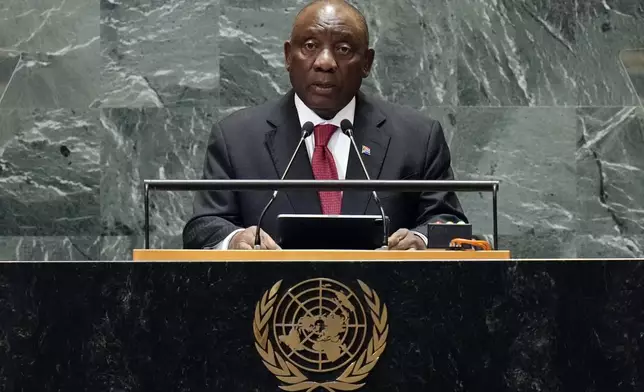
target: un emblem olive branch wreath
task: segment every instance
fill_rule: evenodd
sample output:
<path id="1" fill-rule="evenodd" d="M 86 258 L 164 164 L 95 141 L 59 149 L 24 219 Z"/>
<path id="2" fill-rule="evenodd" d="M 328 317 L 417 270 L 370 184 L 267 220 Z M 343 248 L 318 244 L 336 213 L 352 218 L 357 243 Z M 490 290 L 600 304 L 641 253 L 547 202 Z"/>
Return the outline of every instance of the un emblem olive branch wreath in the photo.
<path id="1" fill-rule="evenodd" d="M 364 299 L 370 309 L 370 313 L 373 323 L 373 334 L 366 351 L 361 354 L 357 361 L 352 362 L 336 380 L 322 383 L 311 381 L 294 365 L 287 361 L 278 353 L 274 349 L 269 337 L 269 331 L 268 324 L 273 314 L 278 291 L 282 283 L 281 279 L 270 288 L 256 305 L 253 327 L 255 339 L 255 346 L 267 369 L 281 381 L 287 385 L 280 385 L 280 389 L 291 392 L 305 391 L 312 392 L 318 387 L 329 392 L 346 391 L 354 391 L 363 387 L 366 383 L 361 383 L 373 368 L 384 351 L 389 330 L 387 322 L 388 314 L 386 305 L 382 304 L 376 292 L 363 282 L 357 280 L 364 294 Z"/>

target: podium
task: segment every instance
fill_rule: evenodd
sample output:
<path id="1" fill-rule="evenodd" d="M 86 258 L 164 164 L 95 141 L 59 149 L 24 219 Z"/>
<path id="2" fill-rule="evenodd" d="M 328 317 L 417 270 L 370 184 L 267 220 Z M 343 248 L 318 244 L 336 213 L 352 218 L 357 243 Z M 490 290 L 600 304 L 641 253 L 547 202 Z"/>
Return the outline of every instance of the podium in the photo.
<path id="1" fill-rule="evenodd" d="M 0 263 L 0 388 L 44 391 L 75 390 L 228 392 L 233 391 L 356 391 L 360 392 L 431 391 L 515 392 L 536 390 L 561 391 L 591 390 L 637 392 L 644 386 L 641 330 L 644 320 L 644 262 L 640 260 L 510 260 L 508 252 L 454 251 L 240 251 L 136 250 L 133 261 L 85 262 Z"/>
<path id="2" fill-rule="evenodd" d="M 351 261 L 362 262 L 405 261 L 476 260 L 506 260 L 510 258 L 510 252 L 506 250 L 488 251 L 423 250 L 407 251 L 363 250 L 279 250 L 275 251 L 261 250 L 166 250 L 134 249 L 133 254 L 133 261 L 145 261 L 228 262 L 258 262 L 265 261 L 278 262 L 282 261 L 323 262 L 347 262 Z"/>

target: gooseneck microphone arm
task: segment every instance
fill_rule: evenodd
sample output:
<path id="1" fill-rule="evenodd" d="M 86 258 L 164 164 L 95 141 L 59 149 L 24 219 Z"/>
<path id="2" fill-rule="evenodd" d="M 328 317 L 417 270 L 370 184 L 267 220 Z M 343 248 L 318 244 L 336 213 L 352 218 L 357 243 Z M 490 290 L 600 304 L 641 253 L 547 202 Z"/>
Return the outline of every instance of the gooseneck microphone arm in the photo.
<path id="1" fill-rule="evenodd" d="M 350 120 L 345 119 L 341 121 L 341 130 L 350 140 L 357 157 L 360 163 L 364 173 L 367 180 L 371 180 L 359 150 L 358 150 L 353 134 L 353 125 Z M 376 191 L 372 191 L 372 195 L 376 204 L 380 210 L 383 222 L 383 235 L 382 248 L 388 248 L 388 224 L 385 212 Z"/>
<path id="2" fill-rule="evenodd" d="M 313 132 L 314 128 L 314 124 L 309 121 L 303 124 L 301 137 L 280 180 L 284 180 L 286 177 L 293 163 L 295 158 L 301 147 L 305 139 L 310 136 Z M 256 230 L 254 248 L 257 249 L 261 249 L 261 238 L 260 236 L 262 220 L 263 220 L 264 216 L 276 198 L 278 194 L 279 190 L 274 190 L 272 196 L 262 211 L 259 218 L 257 223 Z"/>

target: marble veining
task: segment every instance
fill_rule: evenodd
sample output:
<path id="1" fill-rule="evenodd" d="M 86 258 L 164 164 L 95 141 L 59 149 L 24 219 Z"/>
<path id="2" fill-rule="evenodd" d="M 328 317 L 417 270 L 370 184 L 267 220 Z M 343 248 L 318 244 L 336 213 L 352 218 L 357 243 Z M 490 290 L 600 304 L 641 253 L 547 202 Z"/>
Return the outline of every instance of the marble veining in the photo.
<path id="1" fill-rule="evenodd" d="M 95 82 L 97 75 L 96 69 L 99 63 L 98 57 L 86 52 L 98 49 L 98 41 L 94 40 L 83 49 L 74 50 L 65 55 L 49 54 L 34 54 L 26 53 L 20 54 L 18 61 L 9 77 L 0 101 L 0 108 L 85 108 L 89 107 L 97 92 Z"/>
<path id="2" fill-rule="evenodd" d="M 566 0 L 520 1 L 465 0 L 460 2 L 452 2 L 460 14 L 457 25 L 460 48 L 458 63 L 458 88 L 460 105 L 475 106 L 483 105 L 498 106 L 518 105 L 522 106 L 631 105 L 637 103 L 637 98 L 626 79 L 626 74 L 618 59 L 621 50 L 644 47 L 644 12 L 642 4 L 638 0 L 618 1 L 595 0 L 579 2 Z"/>
<path id="3" fill-rule="evenodd" d="M 636 92 L 639 98 L 641 106 L 644 106 L 644 48 L 641 49 L 625 50 L 620 53 L 620 58 L 622 61 L 631 83 L 634 91 Z"/>
<path id="4" fill-rule="evenodd" d="M 465 106 L 506 106 L 510 105 L 525 106 L 568 106 L 577 104 L 577 76 L 569 67 L 576 62 L 573 33 L 576 18 L 572 2 L 556 0 L 548 1 L 506 1 L 465 0 L 451 3 L 458 15 L 457 21 L 457 35 L 459 40 L 458 79 L 459 103 Z"/>
<path id="5" fill-rule="evenodd" d="M 579 119 L 577 161 L 578 178 L 577 183 L 580 205 L 580 233 L 600 243 L 621 243 L 625 254 L 642 255 L 644 251 L 644 198 L 637 196 L 644 194 L 644 157 L 641 146 L 644 141 L 644 107 L 631 107 L 629 108 L 589 108 L 579 109 Z"/>
<path id="6" fill-rule="evenodd" d="M 88 108 L 98 93 L 99 43 L 98 7 L 93 1 L 73 0 L 58 0 L 50 1 L 26 0 L 17 2 L 4 2 L 0 7 L 0 61 L 6 55 L 20 59 L 14 67 L 0 67 L 0 81 L 7 80 L 3 89 L 0 83 L 0 108 Z"/>
<path id="7" fill-rule="evenodd" d="M 269 6 L 260 7 L 254 2 L 242 3 L 234 1 L 224 3 L 220 18 L 220 81 L 221 87 L 220 102 L 221 106 L 244 106 L 260 104 L 271 98 L 278 97 L 289 89 L 289 80 L 285 68 L 283 57 L 283 44 L 290 31 L 290 22 L 297 12 L 294 6 L 288 7 L 276 4 L 274 8 Z"/>
<path id="8" fill-rule="evenodd" d="M 0 48 L 26 52 L 42 52 L 63 54 L 86 45 L 98 39 L 98 10 L 96 2 L 80 0 L 52 0 L 48 1 L 36 0 L 25 0 L 17 2 L 9 1 L 0 5 Z"/>
<path id="9" fill-rule="evenodd" d="M 2 236 L 0 239 L 0 260 L 16 260 L 21 261 L 25 260 L 52 261 L 68 260 L 79 261 L 92 261 L 100 259 L 101 241 L 101 237 L 97 236 L 91 237 L 46 237 L 42 236 L 34 237 L 27 236 L 15 237 Z"/>
<path id="10" fill-rule="evenodd" d="M 386 0 L 354 2 L 363 12 L 370 23 L 370 32 L 372 37 L 372 45 L 377 54 L 372 75 L 365 82 L 365 89 L 390 101 L 419 108 L 442 105 L 456 105 L 458 101 L 456 93 L 456 55 L 457 43 L 453 28 L 454 21 L 456 14 L 450 11 L 448 0 L 411 0 L 391 2 Z"/>
<path id="11" fill-rule="evenodd" d="M 624 68 L 619 59 L 620 54 L 623 50 L 640 48 L 644 47 L 644 6 L 640 0 L 595 0 L 586 2 L 578 2 L 579 12 L 579 25 L 577 31 L 579 64 L 579 98 L 578 103 L 583 106 L 623 106 L 637 105 L 639 101 L 635 92 L 632 88 Z"/>
<path id="12" fill-rule="evenodd" d="M 499 212 L 499 233 L 505 235 L 522 235 L 529 232 L 542 230 L 575 231 L 577 223 L 576 219 L 575 189 L 566 185 L 574 182 L 576 115 L 574 108 L 517 108 L 513 110 L 497 108 L 461 108 L 457 114 L 457 132 L 452 143 L 453 164 L 458 178 L 464 180 L 480 179 L 484 180 L 497 179 L 501 181 L 499 197 L 503 206 Z M 469 194 L 460 194 L 469 218 L 475 221 L 475 232 L 491 232 L 492 213 L 492 199 L 490 194 Z"/>
<path id="13" fill-rule="evenodd" d="M 101 0 L 101 54 L 103 65 L 101 72 L 102 93 L 95 105 L 99 107 L 128 107 L 209 106 L 218 104 L 219 88 L 219 55 L 218 36 L 219 0 L 190 1 L 186 0 L 172 0 L 157 2 L 140 2 L 132 3 Z"/>
<path id="14" fill-rule="evenodd" d="M 18 53 L 6 52 L 0 52 L 0 103 L 3 98 L 8 85 L 12 81 L 12 77 L 14 73 L 16 66 L 20 60 L 20 57 Z"/>
<path id="15" fill-rule="evenodd" d="M 101 164 L 103 168 L 101 179 L 101 201 L 102 235 L 110 237 L 143 236 L 144 220 L 142 183 L 145 178 L 171 179 L 201 178 L 204 157 L 211 126 L 219 117 L 218 113 L 195 108 L 180 108 L 169 109 L 146 108 L 142 109 L 111 109 L 101 111 L 101 124 L 107 136 L 102 145 Z M 192 212 L 192 194 L 188 192 L 159 192 L 151 192 L 150 208 L 151 240 L 157 247 L 163 245 L 157 242 L 157 236 L 173 237 L 173 246 L 181 246 L 180 236 L 185 222 Z"/>
<path id="16" fill-rule="evenodd" d="M 5 236 L 75 236 L 100 235 L 99 180 L 101 171 L 100 160 L 101 133 L 98 124 L 98 113 L 94 110 L 84 110 L 62 109 L 50 110 L 2 109 L 0 113 L 0 189 L 0 229 Z"/>
<path id="17" fill-rule="evenodd" d="M 389 331 L 386 349 L 360 391 L 370 392 L 393 391 L 553 392 L 586 391 L 638 392 L 644 389 L 642 328 L 644 324 L 644 272 L 642 261 L 499 262 L 269 263 L 6 263 L 0 270 L 0 389 L 50 391 L 83 389 L 125 391 L 180 390 L 195 392 L 218 391 L 278 391 L 279 381 L 264 367 L 256 350 L 252 328 L 255 307 L 264 292 L 279 280 L 283 280 L 280 296 L 297 282 L 322 276 L 339 281 L 360 293 L 356 278 L 368 284 L 387 306 Z"/>

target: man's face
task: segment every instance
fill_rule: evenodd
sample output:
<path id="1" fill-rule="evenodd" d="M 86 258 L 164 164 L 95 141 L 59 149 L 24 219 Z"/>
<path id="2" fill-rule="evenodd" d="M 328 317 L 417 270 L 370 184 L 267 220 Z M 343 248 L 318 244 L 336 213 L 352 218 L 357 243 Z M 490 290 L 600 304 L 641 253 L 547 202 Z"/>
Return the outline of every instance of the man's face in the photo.
<path id="1" fill-rule="evenodd" d="M 369 75 L 375 51 L 368 49 L 367 38 L 357 15 L 345 5 L 323 3 L 318 6 L 313 6 L 303 12 L 296 21 L 290 40 L 285 43 L 285 54 L 287 70 L 289 71 L 291 83 L 295 91 L 305 104 L 323 118 L 331 118 L 350 102 L 361 86 L 362 79 Z"/>

